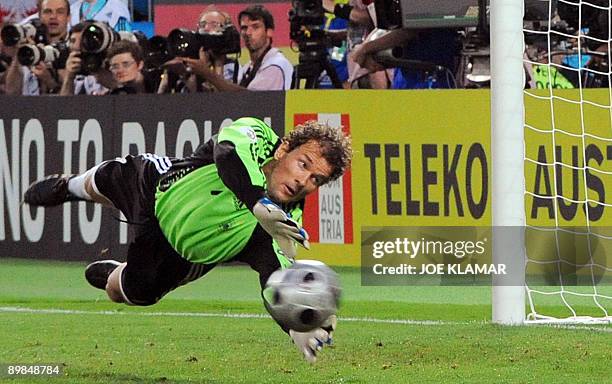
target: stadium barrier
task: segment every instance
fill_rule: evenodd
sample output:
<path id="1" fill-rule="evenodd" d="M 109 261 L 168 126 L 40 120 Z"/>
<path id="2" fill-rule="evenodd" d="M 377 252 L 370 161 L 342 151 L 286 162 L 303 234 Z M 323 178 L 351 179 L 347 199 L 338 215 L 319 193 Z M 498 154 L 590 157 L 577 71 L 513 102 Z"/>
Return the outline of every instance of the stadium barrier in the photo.
<path id="1" fill-rule="evenodd" d="M 441 226 L 465 225 L 470 226 L 485 226 L 490 224 L 488 178 L 490 167 L 488 157 L 490 136 L 489 132 L 488 91 L 453 91 L 414 92 L 390 91 L 377 92 L 365 91 L 312 93 L 307 91 L 287 93 L 287 127 L 297 115 L 315 112 L 321 121 L 334 114 L 340 115 L 348 126 L 352 136 L 355 155 L 352 169 L 351 192 L 340 197 L 329 197 L 327 188 L 320 189 L 318 204 L 308 204 L 316 199 L 307 200 L 307 211 L 318 205 L 319 216 L 326 219 L 312 223 L 306 220 L 314 215 L 305 215 L 306 227 L 310 234 L 315 234 L 312 254 L 331 265 L 359 265 L 361 248 L 360 230 L 364 227 Z M 352 226 L 354 233 L 353 240 L 341 236 L 345 225 Z M 342 209 L 352 208 L 352 217 L 345 217 Z M 337 201 L 345 201 L 340 207 Z"/>
<path id="2" fill-rule="evenodd" d="M 127 249 L 128 232 L 126 224 L 115 220 L 116 212 L 83 202 L 67 204 L 60 208 L 33 208 L 20 204 L 22 194 L 31 182 L 51 173 L 80 173 L 103 160 L 131 154 L 147 152 L 180 157 L 189 153 L 234 119 L 244 116 L 256 116 L 269 123 L 279 134 L 283 133 L 285 94 L 276 92 L 245 92 L 236 98 L 236 94 L 188 95 L 129 95 L 118 97 L 4 97 L 0 127 L 0 256 L 6 257 L 43 258 L 71 260 L 94 260 L 106 248 L 114 258 L 123 258 Z"/>
<path id="3" fill-rule="evenodd" d="M 75 202 L 58 209 L 35 209 L 19 205 L 21 194 L 31 181 L 53 172 L 79 172 L 101 160 L 145 151 L 182 156 L 238 116 L 255 116 L 266 119 L 278 133 L 302 121 L 315 118 L 333 125 L 343 125 L 352 136 L 355 156 L 351 172 L 309 198 L 306 205 L 305 226 L 313 239 L 311 252 L 301 251 L 300 257 L 319 259 L 332 265 L 360 265 L 361 231 L 367 227 L 435 226 L 468 226 L 485 227 L 491 225 L 491 189 L 489 184 L 491 169 L 489 93 L 484 90 L 405 91 L 327 91 L 298 90 L 285 93 L 272 92 L 231 94 L 155 96 L 151 95 L 98 98 L 5 98 L 0 133 L 0 253 L 2 257 L 55 258 L 70 260 L 93 260 L 102 249 L 108 249 L 114 257 L 121 257 L 127 241 L 127 226 L 114 220 L 110 211 Z M 586 184 L 573 180 L 572 168 L 562 167 L 563 185 L 571 196 L 571 190 L 585 184 L 592 199 L 605 201 L 612 186 L 610 174 L 592 172 Z M 527 164 L 525 173 L 527 190 L 542 196 L 555 189 L 551 184 L 553 167 L 540 164 Z M 554 225 L 553 199 L 536 199 L 527 195 L 526 206 L 528 225 Z M 612 145 L 593 139 L 586 154 L 587 162 L 612 169 Z M 530 157 L 552 160 L 552 145 L 546 137 L 532 134 L 526 149 Z M 557 141 L 555 151 L 577 164 L 583 161 L 572 136 Z M 583 225 L 585 212 L 569 205 L 562 225 Z M 611 215 L 604 215 L 607 206 L 600 206 L 590 221 L 595 225 L 612 226 Z M 526 108 L 541 108 L 545 120 L 546 107 L 528 100 Z M 611 124 L 602 113 L 600 125 Z M 563 114 L 557 117 L 559 124 L 564 118 Z"/>

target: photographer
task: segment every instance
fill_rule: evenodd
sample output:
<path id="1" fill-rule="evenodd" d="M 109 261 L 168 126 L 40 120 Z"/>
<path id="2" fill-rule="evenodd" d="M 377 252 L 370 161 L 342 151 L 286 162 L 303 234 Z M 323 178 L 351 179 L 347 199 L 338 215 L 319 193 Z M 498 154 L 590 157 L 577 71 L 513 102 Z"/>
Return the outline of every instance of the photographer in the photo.
<path id="1" fill-rule="evenodd" d="M 184 59 L 180 57 L 176 57 L 162 65 L 165 69 L 159 86 L 158 93 L 189 93 L 205 91 L 215 91 L 214 86 L 188 70 L 184 63 Z M 199 49 L 199 58 L 204 56 L 201 62 L 193 66 L 204 66 L 209 65 L 214 72 L 228 81 L 236 83 L 239 70 L 238 60 L 234 59 L 230 59 L 227 55 Z M 208 6 L 200 15 L 197 27 L 198 34 L 222 33 L 225 28 L 232 27 L 231 18 L 227 13 L 219 10 L 213 6 Z M 174 81 L 170 81 L 171 76 Z"/>
<path id="2" fill-rule="evenodd" d="M 79 95 L 83 94 L 90 95 L 99 95 L 106 94 L 110 88 L 114 88 L 114 82 L 111 73 L 103 67 L 93 74 L 85 75 L 81 74 L 82 70 L 81 47 L 81 36 L 86 25 L 82 22 L 73 26 L 70 31 L 69 44 L 70 53 L 66 62 L 65 73 L 60 93 L 61 96 L 72 95 Z"/>
<path id="3" fill-rule="evenodd" d="M 198 29 L 198 33 L 208 33 L 221 32 L 223 28 L 232 25 L 231 18 L 227 13 L 210 6 L 199 16 Z M 207 52 L 209 61 L 212 62 L 214 70 L 217 74 L 222 76 L 227 80 L 236 83 L 239 70 L 239 67 L 236 60 L 230 59 L 225 55 L 221 54 L 216 54 L 212 52 Z"/>
<path id="4" fill-rule="evenodd" d="M 139 44 L 128 40 L 121 40 L 114 43 L 108 52 L 107 57 L 109 64 L 109 68 L 117 85 L 109 94 L 154 93 L 149 82 L 145 81 L 142 71 L 144 63 L 143 51 Z"/>
<path id="5" fill-rule="evenodd" d="M 290 88 L 293 71 L 293 66 L 278 49 L 272 47 L 272 40 L 274 28 L 274 21 L 270 12 L 261 5 L 253 5 L 240 12 L 238 16 L 241 36 L 249 52 L 250 60 L 246 65 L 240 68 L 240 73 L 238 77 L 238 85 L 228 81 L 211 69 L 207 56 L 201 54 L 199 59 L 182 58 L 183 61 L 192 72 L 202 77 L 220 91 L 259 90 L 286 90 Z"/>
<path id="6" fill-rule="evenodd" d="M 6 90 L 7 94 L 16 95 L 38 95 L 48 93 L 55 93 L 59 90 L 61 83 L 61 77 L 59 73 L 51 68 L 44 62 L 40 62 L 31 68 L 19 64 L 17 57 L 17 53 L 20 47 L 26 43 L 21 41 L 18 45 L 8 48 L 6 51 L 12 60 L 6 74 Z M 44 0 L 40 1 L 39 14 L 40 23 L 46 28 L 46 39 L 47 43 L 52 44 L 60 43 L 65 41 L 67 35 L 70 7 L 68 0 Z M 26 44 L 34 44 L 34 41 L 30 40 Z"/>

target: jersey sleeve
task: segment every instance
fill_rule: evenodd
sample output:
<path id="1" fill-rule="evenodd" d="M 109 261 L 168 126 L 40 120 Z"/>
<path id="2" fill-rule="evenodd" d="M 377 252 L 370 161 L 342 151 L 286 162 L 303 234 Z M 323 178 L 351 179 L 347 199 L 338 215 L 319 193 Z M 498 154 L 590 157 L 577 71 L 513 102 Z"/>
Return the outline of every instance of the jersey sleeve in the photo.
<path id="1" fill-rule="evenodd" d="M 222 129 L 219 134 L 213 150 L 214 160 L 220 177 L 224 184 L 251 210 L 257 201 L 265 196 L 266 180 L 265 175 L 262 169 L 263 165 L 272 159 L 274 152 L 280 144 L 280 139 L 263 121 L 253 118 L 243 118 L 236 120 L 233 124 Z"/>
<path id="2" fill-rule="evenodd" d="M 236 256 L 234 260 L 246 263 L 259 274 L 259 278 L 261 290 L 260 292 L 265 306 L 266 300 L 264 296 L 264 289 L 267 282 L 272 273 L 280 268 L 287 268 L 292 265 L 292 262 L 281 254 L 279 254 L 275 242 L 272 242 L 270 236 L 259 224 L 255 229 L 248 243 L 242 251 Z M 287 334 L 290 330 L 277 322 L 277 323 Z"/>

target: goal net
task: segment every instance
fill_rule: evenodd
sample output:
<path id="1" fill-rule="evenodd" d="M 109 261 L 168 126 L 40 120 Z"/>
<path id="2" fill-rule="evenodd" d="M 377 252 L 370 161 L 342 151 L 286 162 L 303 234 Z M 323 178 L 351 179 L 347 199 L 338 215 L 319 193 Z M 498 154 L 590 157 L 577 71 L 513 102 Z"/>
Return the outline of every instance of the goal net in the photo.
<path id="1" fill-rule="evenodd" d="M 523 47 L 514 54 L 522 54 L 522 79 L 518 79 L 522 94 L 522 122 L 523 148 L 518 149 L 523 159 L 513 157 L 514 162 L 522 161 L 523 179 L 520 185 L 522 192 L 525 230 L 521 257 L 513 257 L 514 262 L 523 264 L 525 273 L 523 293 L 503 286 L 507 296 L 494 297 L 494 322 L 496 306 L 520 306 L 520 302 L 526 303 L 526 311 L 517 310 L 514 316 L 523 316 L 523 323 L 612 323 L 612 98 L 609 56 L 612 36 L 610 30 L 611 6 L 608 0 L 526 0 L 521 6 Z M 495 133 L 494 126 L 492 155 L 504 144 Z M 495 221 L 496 211 L 494 204 L 494 225 L 520 225 L 516 222 Z M 500 165 L 498 177 L 508 177 L 508 166 Z M 491 9 L 492 51 L 494 46 L 495 19 Z M 523 1 L 503 0 L 509 8 Z M 501 323 L 517 323 L 503 318 L 497 317 Z M 508 300 L 508 292 L 517 297 L 516 301 Z M 517 185 L 507 185 L 519 194 Z M 492 88 L 492 104 L 496 97 Z M 505 212 L 498 207 L 498 215 Z"/>

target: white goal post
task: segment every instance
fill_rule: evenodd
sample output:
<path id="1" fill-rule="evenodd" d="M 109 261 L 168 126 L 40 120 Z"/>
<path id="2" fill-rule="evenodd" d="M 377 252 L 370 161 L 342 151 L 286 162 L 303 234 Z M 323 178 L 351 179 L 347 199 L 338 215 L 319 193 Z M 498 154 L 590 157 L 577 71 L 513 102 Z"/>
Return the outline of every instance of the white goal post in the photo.
<path id="1" fill-rule="evenodd" d="M 524 48 L 523 31 L 523 0 L 492 0 L 490 6 L 491 105 L 492 207 L 493 245 L 493 263 L 504 263 L 511 269 L 524 269 L 525 261 L 524 242 L 520 238 L 513 241 L 500 232 L 496 228 L 525 226 L 524 191 L 524 118 L 523 95 L 524 73 L 522 60 Z M 522 324 L 525 318 L 525 289 L 522 283 L 510 285 L 503 281 L 503 277 L 495 277 L 493 281 L 492 304 L 492 318 L 494 322 L 505 324 Z"/>
<path id="2" fill-rule="evenodd" d="M 612 46 L 612 7 L 598 5 L 595 0 L 534 0 L 548 8 L 548 19 L 531 27 L 524 20 L 525 0 L 490 0 L 492 202 L 493 262 L 506 264 L 512 278 L 498 276 L 494 278 L 492 290 L 492 319 L 494 323 L 512 325 L 540 323 L 597 323 L 612 324 L 612 256 L 612 198 L 612 86 L 612 71 L 609 63 Z M 605 12 L 607 39 L 589 34 L 589 26 L 583 24 L 585 8 L 589 12 Z M 561 19 L 552 5 L 560 2 L 576 12 L 578 22 L 572 33 L 555 29 Z M 525 237 L 528 231 L 544 233 L 552 239 L 535 252 Z M 540 80 L 539 89 L 526 89 L 526 69 L 539 70 Z M 524 49 L 526 36 L 532 43 L 534 36 L 544 42 L 538 47 L 542 52 L 535 58 Z M 557 279 L 530 279 L 545 268 L 558 274 Z M 541 225 L 535 212 L 543 206 L 549 217 L 551 225 Z M 534 144 L 536 134 L 545 139 L 547 144 Z M 537 187 L 543 178 L 547 188 L 543 191 Z M 557 75 L 562 73 L 574 80 L 561 76 L 563 83 L 557 81 Z M 594 66 L 588 66 L 589 60 L 598 56 Z M 573 209 L 571 219 L 567 217 L 568 207 Z M 597 50 L 587 48 L 588 43 L 598 46 Z M 531 166 L 530 180 L 525 179 Z M 574 65 L 565 60 L 572 57 Z M 574 259 L 565 257 L 568 252 Z M 553 298 L 559 302 L 551 304 Z"/>

